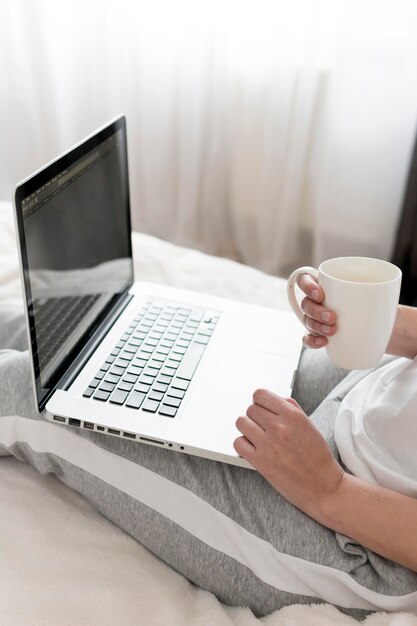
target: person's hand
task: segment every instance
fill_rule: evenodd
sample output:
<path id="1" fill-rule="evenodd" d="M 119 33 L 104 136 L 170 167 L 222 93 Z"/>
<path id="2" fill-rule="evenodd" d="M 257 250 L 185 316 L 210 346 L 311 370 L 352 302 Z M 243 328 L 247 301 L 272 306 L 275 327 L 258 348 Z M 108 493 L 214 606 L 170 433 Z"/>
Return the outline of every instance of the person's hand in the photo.
<path id="1" fill-rule="evenodd" d="M 325 346 L 328 342 L 327 337 L 334 335 L 336 331 L 336 314 L 322 304 L 325 298 L 323 289 L 310 274 L 303 274 L 298 277 L 297 283 L 300 288 L 306 295 L 301 304 L 301 308 L 304 313 L 304 325 L 309 332 L 303 337 L 303 343 L 310 348 L 320 348 Z"/>
<path id="2" fill-rule="evenodd" d="M 342 480 L 344 473 L 332 454 L 325 440 L 294 399 L 283 398 L 267 390 L 259 389 L 253 394 L 253 403 L 249 407 L 245 415 L 238 418 L 235 424 L 242 435 L 234 441 L 234 448 L 238 454 L 248 461 L 270 484 L 290 502 L 318 521 L 324 520 L 324 508 L 326 501 L 334 495 Z"/>

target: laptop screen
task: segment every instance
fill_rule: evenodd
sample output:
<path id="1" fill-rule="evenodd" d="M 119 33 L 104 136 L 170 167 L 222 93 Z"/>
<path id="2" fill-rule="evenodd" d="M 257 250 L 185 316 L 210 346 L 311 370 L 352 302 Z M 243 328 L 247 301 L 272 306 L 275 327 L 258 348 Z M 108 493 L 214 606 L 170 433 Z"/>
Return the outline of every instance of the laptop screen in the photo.
<path id="1" fill-rule="evenodd" d="M 39 406 L 56 383 L 102 319 L 133 282 L 133 274 L 125 124 L 124 117 L 109 125 L 20 185 L 16 192 L 16 207 L 22 255 L 22 261 L 29 320 L 34 371 Z"/>

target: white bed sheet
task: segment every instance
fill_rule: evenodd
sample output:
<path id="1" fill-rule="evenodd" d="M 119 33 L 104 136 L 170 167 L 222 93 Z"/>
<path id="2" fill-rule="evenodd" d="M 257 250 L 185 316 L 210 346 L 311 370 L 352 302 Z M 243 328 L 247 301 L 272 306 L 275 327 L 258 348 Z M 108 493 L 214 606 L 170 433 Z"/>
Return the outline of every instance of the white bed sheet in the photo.
<path id="1" fill-rule="evenodd" d="M 248 609 L 226 607 L 211 594 L 196 588 L 97 512 L 80 496 L 51 475 L 42 476 L 27 465 L 9 457 L 0 459 L 0 626 L 64 626 L 68 625 L 133 626 L 141 625 L 196 626 L 256 626 L 260 624 L 271 626 L 345 626 L 358 623 L 329 605 L 290 606 L 262 619 L 256 619 Z M 284 281 L 227 260 L 212 257 L 167 243 L 152 237 L 134 233 L 133 240 L 136 277 L 271 306 L 287 308 Z M 21 302 L 21 290 L 11 205 L 0 202 L 0 302 Z M 377 613 L 365 619 L 366 626 L 416 626 L 417 618 L 409 614 L 393 614 Z"/>

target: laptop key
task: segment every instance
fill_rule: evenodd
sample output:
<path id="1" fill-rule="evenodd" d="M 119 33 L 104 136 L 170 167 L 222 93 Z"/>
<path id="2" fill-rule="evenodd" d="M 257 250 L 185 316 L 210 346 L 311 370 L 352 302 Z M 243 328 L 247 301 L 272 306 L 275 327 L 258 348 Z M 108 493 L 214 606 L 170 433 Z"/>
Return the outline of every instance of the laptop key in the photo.
<path id="1" fill-rule="evenodd" d="M 159 382 L 156 382 L 152 387 L 152 391 L 155 391 L 164 393 L 167 389 L 168 388 L 168 384 L 164 384 Z"/>
<path id="2" fill-rule="evenodd" d="M 114 383 L 102 382 L 99 388 L 99 389 L 103 391 L 110 392 L 110 393 L 114 390 L 115 386 L 115 384 Z"/>
<path id="3" fill-rule="evenodd" d="M 188 348 L 179 346 L 177 344 L 173 347 L 172 352 L 173 353 L 180 355 L 184 355 L 186 352 L 187 349 Z"/>
<path id="4" fill-rule="evenodd" d="M 186 391 L 189 385 L 189 381 L 179 379 L 175 377 L 172 383 L 172 388 L 179 389 L 185 391 Z"/>
<path id="5" fill-rule="evenodd" d="M 139 382 L 136 386 L 135 389 L 135 391 L 142 393 L 147 394 L 150 388 L 150 385 Z"/>
<path id="6" fill-rule="evenodd" d="M 160 345 L 160 346 L 157 347 L 156 352 L 159 356 L 159 354 L 164 355 L 168 355 L 170 351 L 170 347 L 165 347 Z M 154 360 L 156 357 L 154 354 L 153 356 Z"/>
<path id="7" fill-rule="evenodd" d="M 124 352 L 135 354 L 137 351 L 138 346 L 133 344 L 134 343 L 130 343 L 128 344 L 127 344 L 124 350 Z"/>
<path id="8" fill-rule="evenodd" d="M 205 313 L 204 309 L 200 309 L 196 308 L 192 310 L 189 316 L 189 320 L 191 321 L 195 321 L 199 322 L 202 320 Z"/>
<path id="9" fill-rule="evenodd" d="M 154 400 L 160 402 L 162 399 L 164 395 L 164 393 L 153 390 L 149 393 L 148 398 L 150 400 Z"/>
<path id="10" fill-rule="evenodd" d="M 113 383 L 117 384 L 120 379 L 120 375 L 116 375 L 112 373 L 109 373 L 105 379 L 105 382 L 109 383 Z"/>
<path id="11" fill-rule="evenodd" d="M 127 407 L 138 409 L 141 405 L 146 396 L 146 394 L 145 393 L 141 393 L 137 391 L 133 391 L 126 402 L 125 405 Z"/>
<path id="12" fill-rule="evenodd" d="M 148 354 L 148 359 L 150 355 L 154 350 L 154 346 L 148 345 L 143 344 L 141 348 L 141 354 L 144 353 Z"/>
<path id="13" fill-rule="evenodd" d="M 157 410 L 159 406 L 160 402 L 159 402 L 155 400 L 149 400 L 147 399 L 143 404 L 141 408 L 145 411 L 155 413 Z"/>
<path id="14" fill-rule="evenodd" d="M 159 361 L 155 359 L 153 359 L 148 362 L 148 367 L 154 369 L 158 370 L 161 369 L 162 365 L 163 364 Z"/>
<path id="15" fill-rule="evenodd" d="M 141 380 L 142 378 L 143 380 L 145 376 L 148 377 L 156 377 L 158 373 L 158 371 L 157 369 L 153 369 L 149 367 L 144 370 Z"/>
<path id="16" fill-rule="evenodd" d="M 158 376 L 157 381 L 159 383 L 165 384 L 169 384 L 171 382 L 172 376 L 164 375 L 162 374 Z"/>
<path id="17" fill-rule="evenodd" d="M 208 341 L 209 341 L 209 337 L 204 336 L 206 335 L 198 334 L 195 338 L 195 342 L 200 344 L 203 345 L 207 345 Z"/>
<path id="18" fill-rule="evenodd" d="M 84 397 L 89 398 L 94 393 L 95 389 L 95 388 L 90 386 L 84 391 L 83 396 Z"/>
<path id="19" fill-rule="evenodd" d="M 165 361 L 164 366 L 174 370 L 178 368 L 179 364 L 179 362 L 170 358 Z"/>
<path id="20" fill-rule="evenodd" d="M 136 353 L 136 360 L 140 360 L 145 361 L 149 360 L 150 356 L 150 353 L 145 351 L 142 348 L 140 351 Z"/>
<path id="21" fill-rule="evenodd" d="M 133 383 L 122 380 L 124 381 L 120 382 L 117 388 L 124 391 L 130 392 L 133 387 Z"/>
<path id="22" fill-rule="evenodd" d="M 205 346 L 201 344 L 197 343 L 192 343 L 184 356 L 184 358 L 177 371 L 177 377 L 183 379 L 190 380 L 194 374 L 196 369 L 205 350 Z"/>
<path id="23" fill-rule="evenodd" d="M 148 346 L 151 347 L 155 348 L 158 344 L 159 339 L 153 339 L 149 337 L 148 337 L 143 344 L 142 349 L 145 350 Z"/>
<path id="24" fill-rule="evenodd" d="M 139 380 L 141 384 L 142 383 L 143 383 L 151 385 L 154 381 L 154 377 L 143 374 L 142 374 Z"/>
<path id="25" fill-rule="evenodd" d="M 128 391 L 121 390 L 120 388 L 117 388 L 112 395 L 109 402 L 120 405 L 124 404 L 125 401 L 128 395 Z"/>
<path id="26" fill-rule="evenodd" d="M 158 412 L 161 415 L 170 417 L 174 417 L 176 414 L 178 409 L 174 407 L 166 405 L 167 404 L 162 404 L 161 407 Z"/>
<path id="27" fill-rule="evenodd" d="M 177 408 L 180 406 L 182 399 L 177 398 L 170 396 L 167 395 L 164 399 L 164 404 L 167 405 Z"/>
<path id="28" fill-rule="evenodd" d="M 94 394 L 93 398 L 97 400 L 103 401 L 107 401 L 110 395 L 110 392 L 107 392 L 99 390 Z"/>
<path id="29" fill-rule="evenodd" d="M 129 372 L 124 378 L 123 380 L 126 382 L 132 383 L 136 383 L 137 379 L 138 379 L 138 375 L 134 374 Z"/>
<path id="30" fill-rule="evenodd" d="M 176 371 L 175 369 L 169 368 L 164 368 L 162 371 L 162 375 L 168 377 L 173 377 Z"/>
<path id="31" fill-rule="evenodd" d="M 184 390 L 178 389 L 171 387 L 168 392 L 168 394 L 171 398 L 172 397 L 180 399 L 183 399 L 185 392 Z"/>

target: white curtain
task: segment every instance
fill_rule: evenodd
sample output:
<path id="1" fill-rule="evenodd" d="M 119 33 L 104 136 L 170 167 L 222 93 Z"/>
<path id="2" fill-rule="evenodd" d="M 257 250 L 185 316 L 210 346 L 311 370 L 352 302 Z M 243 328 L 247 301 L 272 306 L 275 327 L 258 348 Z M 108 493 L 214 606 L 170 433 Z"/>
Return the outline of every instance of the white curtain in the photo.
<path id="1" fill-rule="evenodd" d="M 121 111 L 127 115 L 133 223 L 137 229 L 217 254 L 227 254 L 270 272 L 284 274 L 297 264 L 316 263 L 327 257 L 344 254 L 359 254 L 390 258 L 416 126 L 417 96 L 417 2 L 413 0 L 153 0 L 0 0 L 0 199 L 10 199 L 16 182 Z"/>

